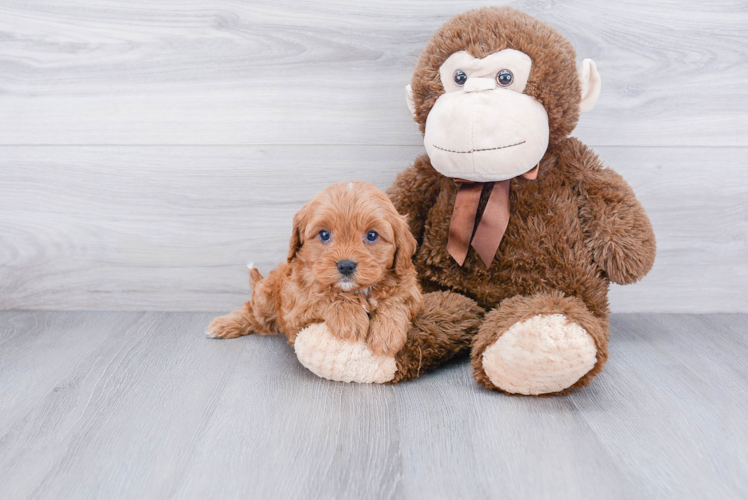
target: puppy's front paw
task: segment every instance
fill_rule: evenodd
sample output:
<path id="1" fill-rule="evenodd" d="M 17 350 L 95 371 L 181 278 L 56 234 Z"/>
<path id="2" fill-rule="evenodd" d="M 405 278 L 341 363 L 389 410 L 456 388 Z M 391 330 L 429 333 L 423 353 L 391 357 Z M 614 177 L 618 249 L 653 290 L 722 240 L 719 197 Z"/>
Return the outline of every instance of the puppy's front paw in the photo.
<path id="1" fill-rule="evenodd" d="M 246 335 L 252 333 L 251 328 L 251 324 L 243 309 L 231 313 L 228 315 L 214 318 L 206 331 L 206 335 L 212 338 L 230 339 Z"/>
<path id="2" fill-rule="evenodd" d="M 368 345 L 375 355 L 385 355 L 394 356 L 405 344 L 407 340 L 407 334 L 411 325 L 409 309 L 403 306 L 395 307 L 380 308 L 372 317 L 370 321 L 367 339 Z"/>
<path id="3" fill-rule="evenodd" d="M 325 323 L 311 325 L 304 329 L 297 335 L 294 345 L 295 352 L 301 364 L 318 376 L 330 380 L 346 382 L 371 383 L 384 383 L 393 379 L 397 370 L 395 359 L 391 356 L 376 356 L 368 347 L 364 341 L 349 342 L 341 339 L 331 333 Z"/>
<path id="4" fill-rule="evenodd" d="M 403 346 L 407 339 L 407 332 L 410 324 L 395 320 L 391 318 L 385 318 L 380 316 L 376 316 L 371 319 L 367 340 L 368 345 L 375 355 L 383 355 L 394 356 Z"/>
<path id="5" fill-rule="evenodd" d="M 329 331 L 339 339 L 343 341 L 354 342 L 366 339 L 369 328 L 369 318 L 365 310 L 358 305 L 344 304 L 333 310 L 331 310 L 326 319 L 326 324 Z"/>

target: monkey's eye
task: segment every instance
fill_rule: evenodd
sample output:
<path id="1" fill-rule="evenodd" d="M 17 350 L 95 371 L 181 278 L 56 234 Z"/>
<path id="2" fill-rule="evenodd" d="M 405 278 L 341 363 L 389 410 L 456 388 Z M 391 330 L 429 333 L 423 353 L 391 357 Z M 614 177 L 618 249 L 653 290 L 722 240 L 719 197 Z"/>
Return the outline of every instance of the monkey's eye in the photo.
<path id="1" fill-rule="evenodd" d="M 463 86 L 467 80 L 467 76 L 465 72 L 461 70 L 457 70 L 454 75 L 454 79 L 455 83 L 459 86 Z"/>
<path id="2" fill-rule="evenodd" d="M 506 69 L 501 69 L 498 73 L 496 77 L 496 82 L 497 80 L 498 85 L 505 87 L 510 85 L 513 81 L 513 75 L 511 71 Z"/>
<path id="3" fill-rule="evenodd" d="M 330 241 L 331 236 L 330 231 L 326 230 L 321 230 L 318 235 L 320 240 L 324 243 L 326 243 Z"/>
<path id="4" fill-rule="evenodd" d="M 378 233 L 373 230 L 371 230 L 367 232 L 366 239 L 367 242 L 372 243 L 378 241 L 379 237 Z"/>

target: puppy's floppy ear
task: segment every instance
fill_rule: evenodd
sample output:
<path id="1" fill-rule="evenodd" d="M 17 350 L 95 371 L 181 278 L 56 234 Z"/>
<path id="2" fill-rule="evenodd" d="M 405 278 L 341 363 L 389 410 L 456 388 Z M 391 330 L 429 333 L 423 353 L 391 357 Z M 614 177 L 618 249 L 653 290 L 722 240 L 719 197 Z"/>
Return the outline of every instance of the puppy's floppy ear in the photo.
<path id="1" fill-rule="evenodd" d="M 405 217 L 395 212 L 392 218 L 392 226 L 394 231 L 396 248 L 394 259 L 394 268 L 397 274 L 404 274 L 408 269 L 413 267 L 412 258 L 417 248 L 417 243 L 410 230 L 410 228 Z"/>
<path id="2" fill-rule="evenodd" d="M 307 203 L 294 215 L 293 222 L 293 230 L 289 245 L 289 251 L 287 261 L 290 262 L 295 258 L 296 254 L 303 244 L 304 233 L 308 220 L 308 215 L 310 211 L 309 203 Z"/>

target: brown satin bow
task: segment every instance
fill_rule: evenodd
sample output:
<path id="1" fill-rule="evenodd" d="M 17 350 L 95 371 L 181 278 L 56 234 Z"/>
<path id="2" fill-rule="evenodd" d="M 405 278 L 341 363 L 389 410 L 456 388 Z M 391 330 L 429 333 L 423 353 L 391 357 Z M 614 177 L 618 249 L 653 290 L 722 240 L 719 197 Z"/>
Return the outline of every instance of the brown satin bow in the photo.
<path id="1" fill-rule="evenodd" d="M 478 207 L 484 183 L 455 179 L 459 187 L 456 197 L 449 230 L 447 250 L 461 267 L 466 259 L 472 236 L 472 245 L 486 266 L 490 267 L 508 225 L 510 212 L 509 192 L 511 179 L 494 182 L 488 201 L 481 217 L 474 235 L 473 234 Z M 520 176 L 531 181 L 536 179 L 539 167 L 539 163 L 533 169 Z"/>

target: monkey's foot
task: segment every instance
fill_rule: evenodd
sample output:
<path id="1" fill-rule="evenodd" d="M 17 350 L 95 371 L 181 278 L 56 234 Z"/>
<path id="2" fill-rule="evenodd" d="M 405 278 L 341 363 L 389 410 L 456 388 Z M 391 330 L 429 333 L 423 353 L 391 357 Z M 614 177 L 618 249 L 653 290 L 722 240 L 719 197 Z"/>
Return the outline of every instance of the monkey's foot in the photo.
<path id="1" fill-rule="evenodd" d="M 480 384 L 488 388 L 514 394 L 533 395 L 568 394 L 571 390 L 588 385 L 602 369 L 608 357 L 608 318 L 593 315 L 581 299 L 573 296 L 565 296 L 559 290 L 527 296 L 517 296 L 503 300 L 499 306 L 487 314 L 473 342 L 471 354 L 474 378 Z"/>
<path id="2" fill-rule="evenodd" d="M 295 340 L 294 347 L 297 357 L 301 364 L 318 376 L 330 380 L 346 382 L 371 383 L 384 383 L 393 379 L 397 368 L 394 357 L 382 356 L 375 355 L 363 341 L 349 342 L 339 339 L 332 334 L 324 323 L 310 325 L 298 333 Z"/>
<path id="3" fill-rule="evenodd" d="M 538 315 L 514 324 L 482 353 L 482 368 L 492 384 L 505 392 L 526 395 L 536 395 L 560 392 L 572 386 L 593 369 L 597 361 L 597 349 L 593 339 L 583 327 L 567 319 L 563 314 Z"/>

